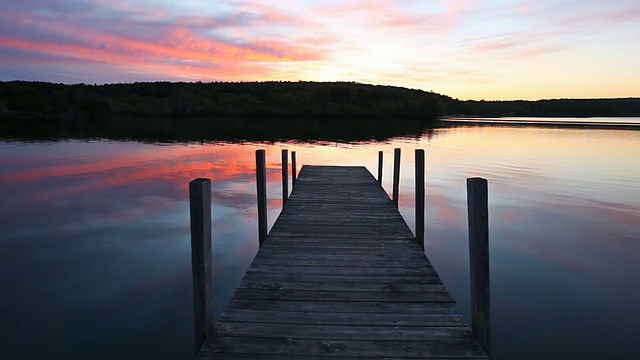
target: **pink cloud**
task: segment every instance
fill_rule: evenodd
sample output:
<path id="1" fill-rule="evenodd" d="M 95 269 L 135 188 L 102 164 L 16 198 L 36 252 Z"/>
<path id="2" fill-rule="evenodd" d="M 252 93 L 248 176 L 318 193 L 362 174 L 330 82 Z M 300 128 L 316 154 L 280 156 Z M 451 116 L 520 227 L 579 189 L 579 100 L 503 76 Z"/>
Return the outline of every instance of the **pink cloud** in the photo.
<path id="1" fill-rule="evenodd" d="M 408 6 L 404 6 L 396 2 L 384 1 L 351 0 L 337 5 L 323 5 L 318 7 L 317 11 L 323 14 L 348 19 L 353 22 L 361 21 L 373 31 L 390 32 L 404 32 L 410 35 L 423 34 L 441 35 L 454 30 L 460 25 L 466 13 L 470 11 L 478 1 L 472 0 L 446 0 L 444 11 L 427 13 L 422 10 L 418 11 Z"/>
<path id="2" fill-rule="evenodd" d="M 614 27 L 626 24 L 634 25 L 640 17 L 640 4 L 633 1 L 603 2 L 591 1 L 585 2 L 584 6 L 577 6 L 560 2 L 545 1 L 535 2 L 525 1 L 521 7 L 514 7 L 523 20 L 532 22 L 530 26 L 545 30 L 530 28 L 529 32 L 540 34 L 547 32 L 551 37 L 569 37 L 577 35 L 594 35 L 609 31 Z"/>
<path id="3" fill-rule="evenodd" d="M 121 11 L 130 11 L 114 27 L 108 16 L 92 24 L 69 20 L 77 15 L 72 12 L 63 16 L 45 16 L 27 12 L 7 13 L 0 15 L 4 23 L 0 28 L 11 29 L 15 31 L 2 31 L 0 37 L 0 48 L 36 55 L 30 59 L 30 63 L 52 60 L 59 63 L 81 61 L 117 65 L 131 69 L 151 69 L 162 74 L 189 73 L 189 77 L 219 78 L 223 77 L 228 79 L 248 77 L 270 71 L 265 64 L 283 62 L 296 62 L 322 59 L 326 53 L 317 48 L 318 42 L 309 46 L 274 36 L 265 36 L 254 38 L 246 36 L 237 38 L 226 36 L 219 30 L 240 27 L 252 28 L 269 25 L 273 20 L 294 28 L 299 25 L 296 19 L 264 6 L 257 9 L 265 13 L 250 14 L 240 11 L 227 18 L 208 18 L 204 16 L 186 15 L 146 22 L 135 19 L 141 11 L 135 7 L 124 6 L 124 10 L 116 2 L 115 7 Z M 5 62 L 15 62 L 17 55 L 10 55 L 5 52 L 0 57 Z M 166 12 L 160 11 L 157 16 L 167 16 Z"/>
<path id="4" fill-rule="evenodd" d="M 287 24 L 296 26 L 305 21 L 294 15 L 288 14 L 274 7 L 255 2 L 244 2 L 239 5 L 238 10 L 241 12 L 247 12 L 256 15 L 260 22 L 264 24 L 268 23 Z"/>
<path id="5" fill-rule="evenodd" d="M 561 47 L 553 44 L 554 39 L 554 35 L 550 33 L 530 33 L 523 32 L 484 38 L 471 41 L 470 48 L 474 52 L 482 54 L 490 54 L 494 53 L 513 58 L 528 58 L 536 56 L 541 56 L 560 51 Z"/>
<path id="6" fill-rule="evenodd" d="M 612 13 L 606 17 L 609 21 L 614 23 L 623 22 L 634 22 L 640 20 L 640 7 L 638 8 L 629 9 L 625 11 L 621 11 Z"/>
<path id="7" fill-rule="evenodd" d="M 140 51 L 144 56 L 153 55 L 161 58 L 178 59 L 186 59 L 212 61 L 246 60 L 253 61 L 296 61 L 316 59 L 321 55 L 312 50 L 308 50 L 303 47 L 293 47 L 286 42 L 275 40 L 263 40 L 256 42 L 246 42 L 239 44 L 209 38 L 193 32 L 190 27 L 178 26 L 165 28 L 164 39 L 158 42 L 150 42 L 133 39 L 128 39 L 106 34 L 101 35 L 93 42 L 93 46 L 102 43 L 113 44 L 114 49 L 123 48 L 125 53 L 135 54 Z"/>
<path id="8" fill-rule="evenodd" d="M 489 52 L 499 50 L 507 49 L 511 49 L 520 45 L 517 42 L 508 40 L 494 39 L 489 39 L 489 40 L 478 43 L 473 46 L 476 51 L 483 52 Z"/>

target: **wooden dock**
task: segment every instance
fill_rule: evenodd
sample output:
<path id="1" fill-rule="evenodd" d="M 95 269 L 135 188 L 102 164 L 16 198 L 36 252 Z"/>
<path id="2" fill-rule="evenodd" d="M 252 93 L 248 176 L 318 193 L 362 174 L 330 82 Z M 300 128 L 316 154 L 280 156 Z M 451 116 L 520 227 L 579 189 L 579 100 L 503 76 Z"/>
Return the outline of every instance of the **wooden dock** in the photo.
<path id="1" fill-rule="evenodd" d="M 330 357 L 338 359 L 488 359 L 487 355 L 463 319 L 456 305 L 395 206 L 373 176 L 363 167 L 307 166 L 302 168 L 290 197 L 232 298 L 196 357 L 202 359 L 314 359 Z"/>

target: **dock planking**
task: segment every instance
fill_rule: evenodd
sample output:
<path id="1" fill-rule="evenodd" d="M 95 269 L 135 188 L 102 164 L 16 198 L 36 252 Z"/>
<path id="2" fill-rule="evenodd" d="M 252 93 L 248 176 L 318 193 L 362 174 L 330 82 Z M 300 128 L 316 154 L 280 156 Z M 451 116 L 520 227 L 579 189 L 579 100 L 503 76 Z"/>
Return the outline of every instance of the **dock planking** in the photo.
<path id="1" fill-rule="evenodd" d="M 304 165 L 296 181 L 295 188 L 254 260 L 197 356 L 197 359 L 316 359 L 324 358 L 361 359 L 387 358 L 402 359 L 482 359 L 488 358 L 460 314 L 455 303 L 394 204 L 366 168 L 346 166 L 314 166 Z"/>

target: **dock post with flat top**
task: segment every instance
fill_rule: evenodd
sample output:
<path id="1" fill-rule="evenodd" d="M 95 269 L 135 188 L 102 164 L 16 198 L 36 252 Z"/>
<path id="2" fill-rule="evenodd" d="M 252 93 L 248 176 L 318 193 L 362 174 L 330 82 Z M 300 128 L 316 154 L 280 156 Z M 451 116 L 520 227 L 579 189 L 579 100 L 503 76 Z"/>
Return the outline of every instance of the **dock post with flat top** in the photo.
<path id="1" fill-rule="evenodd" d="M 288 150 L 284 149 L 282 151 L 282 189 L 283 207 L 288 199 Z"/>
<path id="2" fill-rule="evenodd" d="M 212 259 L 211 232 L 211 183 L 209 179 L 199 178 L 189 182 L 191 240 L 192 257 L 193 297 L 195 333 L 195 354 L 199 352 L 206 338 L 210 335 L 213 324 L 212 313 L 212 291 L 211 287 L 212 273 L 211 263 Z"/>
<path id="3" fill-rule="evenodd" d="M 394 161 L 393 184 L 393 192 L 392 199 L 395 206 L 398 207 L 399 199 L 399 190 L 400 172 L 400 168 L 401 148 L 394 148 Z"/>
<path id="4" fill-rule="evenodd" d="M 383 151 L 379 151 L 378 154 L 378 177 L 377 179 L 380 186 L 382 186 L 382 182 L 383 166 Z"/>
<path id="5" fill-rule="evenodd" d="M 487 180 L 480 178 L 468 178 L 467 183 L 467 194 L 469 237 L 470 275 L 472 314 L 472 332 L 489 356 L 491 356 L 490 295 L 489 256 L 488 206 L 488 189 Z"/>
<path id="6" fill-rule="evenodd" d="M 297 176 L 296 153 L 297 152 L 293 151 L 291 153 L 291 160 L 292 184 L 292 190 L 295 186 L 296 178 Z"/>
<path id="7" fill-rule="evenodd" d="M 425 218 L 425 153 L 423 149 L 416 149 L 415 152 L 415 230 L 416 240 L 424 251 L 425 248 L 424 241 Z"/>
<path id="8" fill-rule="evenodd" d="M 267 206 L 266 181 L 265 150 L 256 150 L 256 176 L 257 196 L 258 218 L 259 241 L 259 245 L 261 247 L 267 235 Z"/>

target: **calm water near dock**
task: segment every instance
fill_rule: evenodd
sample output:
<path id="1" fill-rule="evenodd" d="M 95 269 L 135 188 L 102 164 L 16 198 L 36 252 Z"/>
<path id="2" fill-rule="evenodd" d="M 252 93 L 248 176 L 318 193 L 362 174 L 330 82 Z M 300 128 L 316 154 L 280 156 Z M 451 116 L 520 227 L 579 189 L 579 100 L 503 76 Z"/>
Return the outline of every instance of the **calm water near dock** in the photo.
<path id="1" fill-rule="evenodd" d="M 286 148 L 297 152 L 298 164 L 364 165 L 377 175 L 377 151 L 385 151 L 384 188 L 391 191 L 393 148 L 403 148 L 399 209 L 413 230 L 413 149 L 425 148 L 427 157 L 426 252 L 467 319 L 470 315 L 465 178 L 479 175 L 489 180 L 492 317 L 494 359 L 637 359 L 636 341 L 640 335 L 640 134 L 640 130 L 470 126 L 441 128 L 427 136 L 357 143 L 318 142 L 258 143 L 150 143 L 104 140 L 71 140 L 40 142 L 0 141 L 0 312 L 0 359 L 69 358 L 116 359 L 124 358 L 191 359 L 193 342 L 188 195 L 188 182 L 197 177 L 212 178 L 214 275 L 214 311 L 219 314 L 257 251 L 257 234 L 254 151 L 266 148 L 270 227 L 281 210 L 280 150 Z"/>

